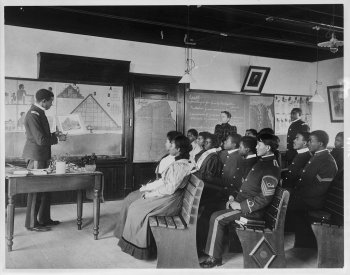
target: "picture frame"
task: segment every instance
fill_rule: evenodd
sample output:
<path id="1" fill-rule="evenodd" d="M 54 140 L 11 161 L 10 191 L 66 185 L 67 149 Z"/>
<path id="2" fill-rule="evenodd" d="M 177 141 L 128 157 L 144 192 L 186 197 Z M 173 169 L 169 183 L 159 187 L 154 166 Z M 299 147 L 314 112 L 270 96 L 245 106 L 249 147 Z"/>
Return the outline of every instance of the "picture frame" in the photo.
<path id="1" fill-rule="evenodd" d="M 330 115 L 331 122 L 337 123 L 342 122 L 344 122 L 344 89 L 343 85 L 336 85 L 334 86 L 327 86 L 328 101 L 329 105 Z"/>
<path id="2" fill-rule="evenodd" d="M 250 66 L 247 73 L 242 86 L 241 91 L 242 92 L 257 93 L 261 93 L 262 90 L 266 81 L 268 75 L 270 71 L 270 67 Z"/>
<path id="3" fill-rule="evenodd" d="M 78 114 L 70 114 L 66 115 L 61 115 L 56 117 L 57 119 L 57 128 L 65 134 L 71 134 L 69 135 L 80 134 L 86 132 L 81 116 Z"/>

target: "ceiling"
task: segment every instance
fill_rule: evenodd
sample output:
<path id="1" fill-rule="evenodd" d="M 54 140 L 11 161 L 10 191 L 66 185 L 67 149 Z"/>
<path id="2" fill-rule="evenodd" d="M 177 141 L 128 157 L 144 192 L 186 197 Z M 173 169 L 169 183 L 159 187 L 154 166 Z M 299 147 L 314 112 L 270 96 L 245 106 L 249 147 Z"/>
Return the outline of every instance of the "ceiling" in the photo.
<path id="1" fill-rule="evenodd" d="M 317 43 L 330 40 L 332 31 L 335 32 L 337 39 L 343 40 L 343 5 L 314 4 L 310 5 L 248 5 L 216 6 L 212 5 L 192 6 L 70 6 L 64 7 L 46 6 L 34 7 L 30 6 L 20 7 L 5 6 L 5 24 L 95 36 L 151 43 L 181 47 L 185 47 L 184 39 L 186 34 L 191 47 L 195 49 L 234 53 L 302 61 L 313 62 L 317 60 Z M 328 48 L 319 48 L 318 52 L 319 60 L 331 59 L 343 56 L 343 47 L 340 47 L 337 53 L 331 53 Z M 315 26 L 321 27 L 317 32 Z"/>

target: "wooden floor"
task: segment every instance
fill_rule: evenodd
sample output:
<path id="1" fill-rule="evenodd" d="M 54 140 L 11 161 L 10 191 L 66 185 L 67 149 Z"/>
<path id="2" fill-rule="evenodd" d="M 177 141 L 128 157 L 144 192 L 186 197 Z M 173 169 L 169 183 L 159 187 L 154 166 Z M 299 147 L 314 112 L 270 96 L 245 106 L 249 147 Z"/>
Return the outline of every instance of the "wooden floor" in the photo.
<path id="1" fill-rule="evenodd" d="M 120 206 L 122 201 L 112 201 L 101 204 L 101 212 L 99 240 L 94 240 L 92 232 L 92 203 L 85 203 L 83 211 L 83 227 L 81 231 L 77 231 L 76 220 L 76 205 L 73 204 L 52 206 L 52 218 L 60 220 L 61 224 L 52 228 L 52 231 L 39 233 L 27 231 L 24 227 L 25 208 L 17 208 L 15 215 L 14 244 L 12 252 L 5 252 L 6 264 L 6 269 L 73 269 L 96 268 L 100 269 L 121 268 L 156 268 L 156 260 L 150 261 L 144 261 L 138 260 L 122 252 L 117 244 L 118 239 L 113 236 L 113 231 Z M 287 263 L 288 268 L 316 268 L 317 250 L 305 249 L 293 249 L 294 236 L 291 234 L 286 234 L 285 244 Z M 243 267 L 243 258 L 242 254 L 232 253 L 226 253 L 223 259 L 223 266 L 217 267 L 222 269 L 233 268 L 238 269 Z"/>

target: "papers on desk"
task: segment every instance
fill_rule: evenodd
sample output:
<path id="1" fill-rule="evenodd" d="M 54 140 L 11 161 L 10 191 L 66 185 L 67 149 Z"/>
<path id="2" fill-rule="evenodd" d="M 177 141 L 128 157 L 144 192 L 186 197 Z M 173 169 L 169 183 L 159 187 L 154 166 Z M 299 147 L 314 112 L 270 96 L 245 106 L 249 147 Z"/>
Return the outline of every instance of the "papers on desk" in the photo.
<path id="1" fill-rule="evenodd" d="M 27 170 L 17 170 L 13 171 L 13 174 L 16 175 L 25 175 L 29 174 L 29 171 Z"/>
<path id="2" fill-rule="evenodd" d="M 30 169 L 30 173 L 34 175 L 44 175 L 48 174 L 47 170 L 45 169 Z"/>

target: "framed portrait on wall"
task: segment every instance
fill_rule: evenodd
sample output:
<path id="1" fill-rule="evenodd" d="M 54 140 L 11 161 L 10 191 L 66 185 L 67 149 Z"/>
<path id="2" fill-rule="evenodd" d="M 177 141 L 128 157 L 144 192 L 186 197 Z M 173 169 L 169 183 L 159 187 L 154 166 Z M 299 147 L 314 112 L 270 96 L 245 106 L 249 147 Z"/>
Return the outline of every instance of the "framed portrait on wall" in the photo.
<path id="1" fill-rule="evenodd" d="M 247 73 L 241 89 L 241 92 L 261 93 L 265 83 L 270 70 L 270 68 L 268 67 L 250 66 Z"/>
<path id="2" fill-rule="evenodd" d="M 344 93 L 343 86 L 341 85 L 337 85 L 335 86 L 328 86 L 327 88 L 329 105 L 331 122 L 344 122 Z"/>

